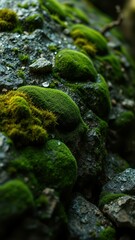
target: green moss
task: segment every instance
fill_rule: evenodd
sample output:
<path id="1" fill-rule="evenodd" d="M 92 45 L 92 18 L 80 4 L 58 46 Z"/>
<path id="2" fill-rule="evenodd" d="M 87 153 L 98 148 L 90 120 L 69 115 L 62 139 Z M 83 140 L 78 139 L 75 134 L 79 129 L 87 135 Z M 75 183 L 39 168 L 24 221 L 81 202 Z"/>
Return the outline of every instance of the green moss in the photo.
<path id="1" fill-rule="evenodd" d="M 112 226 L 111 228 L 110 226 L 106 228 L 102 231 L 101 232 L 99 238 L 98 236 L 98 240 L 115 240 L 116 238 L 116 231 Z"/>
<path id="2" fill-rule="evenodd" d="M 77 45 L 82 51 L 83 52 L 88 55 L 92 57 L 96 55 L 96 49 L 95 45 L 86 40 L 87 39 L 82 38 L 78 38 L 74 41 L 75 45 Z"/>
<path id="3" fill-rule="evenodd" d="M 125 194 L 121 194 L 123 193 L 117 194 L 110 193 L 108 194 L 109 193 L 105 194 L 104 195 L 100 197 L 99 203 L 99 207 L 103 207 L 105 204 L 109 204 L 112 200 L 113 201 L 118 198 L 127 195 Z"/>
<path id="4" fill-rule="evenodd" d="M 29 61 L 29 55 L 25 54 L 19 54 L 19 56 L 18 56 L 20 61 L 25 64 Z"/>
<path id="5" fill-rule="evenodd" d="M 98 75 L 98 77 L 97 82 L 92 84 L 93 93 L 91 94 L 93 94 L 93 98 L 97 100 L 95 102 L 97 103 L 95 107 L 95 110 L 93 105 L 93 109 L 92 109 L 99 117 L 107 119 L 105 118 L 107 118 L 110 111 L 111 105 L 110 98 L 110 94 L 108 88 L 108 86 L 105 80 L 102 75 Z M 93 103 L 94 105 L 94 102 Z"/>
<path id="6" fill-rule="evenodd" d="M 97 54 L 102 55 L 103 55 L 108 53 L 107 42 L 105 38 L 97 31 L 96 30 L 86 26 L 82 24 L 74 24 L 71 28 L 71 35 L 74 40 L 77 40 L 78 38 L 82 38 L 86 40 L 90 43 L 94 44 L 97 50 Z"/>
<path id="7" fill-rule="evenodd" d="M 66 19 L 64 18 L 66 17 L 63 5 L 56 0 L 39 0 L 40 4 L 41 4 L 42 8 L 46 7 L 50 13 L 50 14 L 57 15 L 62 19 Z"/>
<path id="8" fill-rule="evenodd" d="M 23 70 L 19 69 L 17 72 L 17 76 L 23 79 L 25 79 L 25 72 Z"/>
<path id="9" fill-rule="evenodd" d="M 66 28 L 67 26 L 67 22 L 64 21 L 60 19 L 58 15 L 51 15 L 51 18 L 60 25 L 61 25 L 62 28 Z"/>
<path id="10" fill-rule="evenodd" d="M 119 83 L 122 82 L 123 78 L 122 66 L 119 58 L 117 58 L 119 57 L 113 54 L 108 55 L 103 57 L 98 57 L 97 59 L 99 60 L 99 64 L 98 71 L 106 77 L 106 78 L 115 83 Z"/>
<path id="11" fill-rule="evenodd" d="M 25 19 L 23 26 L 23 28 L 30 32 L 32 32 L 36 29 L 42 28 L 43 24 L 43 18 L 41 14 L 33 14 L 35 15 L 31 15 L 26 18 Z"/>
<path id="12" fill-rule="evenodd" d="M 18 3 L 17 6 L 21 8 L 28 9 L 30 7 L 36 7 L 38 5 L 36 3 L 32 2 L 30 3 L 23 3 L 25 4 Z"/>
<path id="13" fill-rule="evenodd" d="M 33 197 L 30 191 L 26 185 L 22 182 L 18 180 L 11 180 L 0 186 L 0 222 L 6 221 L 19 216 L 26 212 L 26 211 L 34 206 Z"/>
<path id="14" fill-rule="evenodd" d="M 16 91 L 20 91 L 25 93 L 29 95 L 33 102 L 36 106 L 45 110 L 48 110 L 54 113 L 57 117 L 57 121 L 58 123 L 57 128 L 68 132 L 69 131 L 73 131 L 77 126 L 81 125 L 83 129 L 86 129 L 86 126 L 83 121 L 81 117 L 79 109 L 75 102 L 65 93 L 63 91 L 55 89 L 44 88 L 36 86 L 22 86 Z"/>
<path id="15" fill-rule="evenodd" d="M 12 31 L 17 25 L 18 20 L 16 12 L 13 11 L 13 10 L 6 8 L 2 8 L 4 9 L 0 9 L 0 32 L 5 31 Z"/>
<path id="16" fill-rule="evenodd" d="M 84 54 L 74 50 L 66 49 L 62 49 L 64 50 L 59 51 L 55 59 L 55 72 L 56 72 L 62 77 L 70 81 L 85 81 L 89 80 L 90 81 L 94 81 L 96 77 L 97 73 L 91 60 Z"/>
<path id="17" fill-rule="evenodd" d="M 14 142 L 16 146 L 24 146 L 28 144 L 43 144 L 46 140 L 48 138 L 48 134 L 47 132 L 50 128 L 54 128 L 56 124 L 56 119 L 55 115 L 47 110 L 38 109 L 34 106 L 29 97 L 25 94 L 20 92 L 14 91 L 10 91 L 6 94 L 0 96 L 0 131 L 5 132 Z"/>
<path id="18" fill-rule="evenodd" d="M 77 20 L 76 19 L 80 20 L 80 21 L 85 23 L 89 23 L 89 20 L 87 16 L 81 9 L 74 7 L 67 3 L 65 3 L 64 6 L 65 14 L 67 17 L 73 21 Z"/>
<path id="19" fill-rule="evenodd" d="M 45 187 L 49 187 L 54 188 L 59 192 L 68 190 L 69 189 L 73 186 L 76 180 L 77 172 L 77 166 L 76 161 L 74 157 L 68 148 L 65 144 L 58 140 L 50 140 L 46 142 L 46 144 L 41 148 L 37 148 L 29 147 L 22 149 L 24 150 L 19 150 L 18 155 L 18 157 L 17 157 L 10 162 L 11 166 L 16 168 L 17 172 L 18 171 L 26 174 L 32 171 L 39 183 L 41 189 L 42 191 Z"/>
<path id="20" fill-rule="evenodd" d="M 38 208 L 42 207 L 46 207 L 48 203 L 48 199 L 43 193 L 42 196 L 41 194 L 37 200 L 36 198 L 36 205 Z"/>
<path id="21" fill-rule="evenodd" d="M 110 95 L 108 88 L 108 86 L 103 76 L 98 74 L 96 81 L 97 82 L 85 84 L 78 84 L 76 87 L 76 88 L 78 92 L 88 109 L 92 110 L 96 115 L 102 119 L 107 120 L 110 110 L 111 106 Z"/>
<path id="22" fill-rule="evenodd" d="M 135 116 L 133 112 L 128 110 L 129 111 L 124 111 L 120 112 L 113 123 L 113 128 L 115 128 L 119 130 L 124 130 L 124 129 L 126 130 L 127 128 L 132 126 L 134 122 L 135 118 Z"/>
<path id="23" fill-rule="evenodd" d="M 21 8 L 28 9 L 29 8 L 29 4 L 27 3 L 23 4 L 19 3 L 16 5 Z"/>

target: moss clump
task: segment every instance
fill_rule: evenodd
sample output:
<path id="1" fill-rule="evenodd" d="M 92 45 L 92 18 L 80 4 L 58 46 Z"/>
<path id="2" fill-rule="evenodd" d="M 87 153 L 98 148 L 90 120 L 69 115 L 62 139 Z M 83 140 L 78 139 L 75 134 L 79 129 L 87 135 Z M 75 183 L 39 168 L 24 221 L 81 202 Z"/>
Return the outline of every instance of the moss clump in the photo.
<path id="1" fill-rule="evenodd" d="M 2 8 L 4 9 L 0 9 L 0 32 L 5 31 L 10 31 L 14 29 L 17 25 L 18 20 L 16 12 L 13 11 L 13 10 L 6 8 Z"/>
<path id="2" fill-rule="evenodd" d="M 6 94 L 0 96 L 0 131 L 5 132 L 14 142 L 16 146 L 24 146 L 30 144 L 43 144 L 46 140 L 48 137 L 47 129 L 48 130 L 52 127 L 54 127 L 56 123 L 56 119 L 55 115 L 47 110 L 44 110 L 36 108 L 31 101 L 29 97 L 25 94 L 21 92 L 15 91 L 10 91 Z"/>
<path id="3" fill-rule="evenodd" d="M 65 191 L 73 186 L 75 182 L 77 174 L 77 166 L 76 161 L 74 157 L 68 148 L 65 144 L 58 140 L 50 140 L 46 142 L 46 144 L 41 148 L 37 148 L 29 147 L 22 149 L 24 150 L 19 150 L 18 155 L 18 157 L 17 157 L 10 162 L 10 166 L 14 167 L 17 171 L 21 172 L 26 176 L 29 172 L 33 172 L 35 176 L 39 183 L 41 190 L 42 190 L 46 187 L 56 188 L 55 189 L 60 192 L 65 190 Z"/>
<path id="4" fill-rule="evenodd" d="M 58 123 L 57 128 L 68 132 L 74 130 L 77 126 L 81 124 L 82 128 L 86 130 L 86 126 L 83 121 L 81 117 L 79 109 L 75 102 L 65 93 L 60 90 L 54 89 L 44 88 L 36 86 L 23 86 L 17 89 L 17 91 L 26 93 L 31 98 L 33 102 L 36 106 L 45 110 L 47 109 L 48 110 L 54 113 L 57 117 L 57 121 Z"/>
<path id="5" fill-rule="evenodd" d="M 12 180 L 0 186 L 0 222 L 10 220 L 21 215 L 26 212 L 26 211 L 34 206 L 33 197 L 30 191 L 26 185 L 22 182 L 18 180 Z"/>
<path id="6" fill-rule="evenodd" d="M 98 57 L 97 59 L 99 60 L 99 64 L 98 71 L 106 77 L 106 78 L 115 83 L 119 83 L 122 82 L 123 78 L 122 65 L 119 59 L 116 55 L 112 54 L 102 57 Z"/>
<path id="7" fill-rule="evenodd" d="M 35 15 L 31 15 L 26 18 L 25 19 L 23 26 L 23 28 L 30 32 L 32 32 L 36 29 L 42 28 L 43 24 L 43 18 L 41 14 L 33 14 Z"/>
<path id="8" fill-rule="evenodd" d="M 112 226 L 111 228 L 110 226 L 106 228 L 102 231 L 101 232 L 99 238 L 98 236 L 98 240 L 115 240 L 116 238 L 116 231 Z"/>
<path id="9" fill-rule="evenodd" d="M 71 35 L 75 41 L 79 38 L 81 38 L 87 40 L 87 41 L 90 45 L 91 43 L 94 44 L 97 50 L 97 54 L 102 55 L 104 55 L 108 53 L 107 42 L 105 38 L 97 31 L 94 29 L 88 27 L 82 24 L 76 24 L 71 27 Z"/>
<path id="10" fill-rule="evenodd" d="M 102 208 L 105 204 L 109 204 L 112 200 L 113 201 L 118 198 L 127 195 L 125 194 L 121 194 L 123 193 L 118 194 L 108 193 L 110 194 L 105 194 L 102 196 L 101 197 L 99 201 L 99 207 L 101 207 Z"/>
<path id="11" fill-rule="evenodd" d="M 56 0 L 39 0 L 39 1 L 43 9 L 44 7 L 48 9 L 47 10 L 51 13 L 49 14 L 58 15 L 61 19 L 65 19 L 65 17 L 66 17 L 63 5 Z"/>
<path id="12" fill-rule="evenodd" d="M 129 111 L 123 111 L 119 113 L 113 124 L 113 127 L 118 129 L 119 130 L 123 130 L 128 128 L 126 127 L 129 127 L 133 125 L 135 118 L 135 116 L 133 112 L 128 110 Z"/>
<path id="13" fill-rule="evenodd" d="M 59 52 L 56 56 L 55 61 L 55 71 L 62 77 L 70 81 L 88 81 L 86 80 L 94 81 L 96 77 L 97 73 L 95 69 L 91 60 L 84 54 L 74 50 L 66 49 L 64 49 L 60 51 Z"/>
<path id="14" fill-rule="evenodd" d="M 70 5 L 71 4 L 66 3 L 62 6 L 64 6 L 65 14 L 67 17 L 73 21 L 77 20 L 76 19 L 76 18 L 82 22 L 87 23 L 89 23 L 89 19 L 85 13 L 80 9 Z"/>
<path id="15" fill-rule="evenodd" d="M 91 43 L 85 39 L 83 38 L 77 38 L 75 41 L 75 43 L 82 51 L 83 52 L 86 54 L 87 54 L 92 57 L 94 57 L 96 54 L 96 50 L 97 52 L 95 45 L 92 43 Z"/>
<path id="16" fill-rule="evenodd" d="M 29 55 L 25 54 L 19 54 L 18 56 L 20 61 L 24 64 L 28 63 L 29 59 Z"/>

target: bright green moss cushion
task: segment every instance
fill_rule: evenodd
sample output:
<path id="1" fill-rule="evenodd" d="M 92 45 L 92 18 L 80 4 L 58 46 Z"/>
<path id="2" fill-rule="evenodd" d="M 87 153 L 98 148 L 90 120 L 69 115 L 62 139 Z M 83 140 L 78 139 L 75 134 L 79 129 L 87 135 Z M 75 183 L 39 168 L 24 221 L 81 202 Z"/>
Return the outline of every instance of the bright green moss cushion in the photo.
<path id="1" fill-rule="evenodd" d="M 97 73 L 95 68 L 94 67 L 92 60 L 84 54 L 78 51 L 68 49 L 64 49 L 60 51 L 59 51 L 55 59 L 55 66 L 54 68 L 55 70 L 60 76 L 69 81 L 94 81 L 96 77 Z"/>
<path id="2" fill-rule="evenodd" d="M 0 222 L 8 220 L 21 215 L 22 214 L 27 210 L 32 207 L 33 207 L 34 203 L 32 194 L 28 187 L 22 182 L 19 180 L 11 180 L 0 186 Z"/>
<path id="3" fill-rule="evenodd" d="M 85 39 L 90 42 L 94 44 L 97 50 L 97 54 L 102 55 L 104 55 L 108 53 L 107 41 L 101 33 L 96 30 L 82 24 L 74 24 L 71 28 L 71 35 L 73 38 L 74 39 L 81 38 Z"/>
<path id="4" fill-rule="evenodd" d="M 46 109 L 55 113 L 58 118 L 58 128 L 64 129 L 67 131 L 71 131 L 76 128 L 79 124 L 85 125 L 81 117 L 79 109 L 75 102 L 67 94 L 60 90 L 54 89 L 45 88 L 36 86 L 22 86 L 24 87 L 20 87 L 17 91 L 21 91 L 29 95 L 33 102 L 36 106 L 46 110 Z"/>

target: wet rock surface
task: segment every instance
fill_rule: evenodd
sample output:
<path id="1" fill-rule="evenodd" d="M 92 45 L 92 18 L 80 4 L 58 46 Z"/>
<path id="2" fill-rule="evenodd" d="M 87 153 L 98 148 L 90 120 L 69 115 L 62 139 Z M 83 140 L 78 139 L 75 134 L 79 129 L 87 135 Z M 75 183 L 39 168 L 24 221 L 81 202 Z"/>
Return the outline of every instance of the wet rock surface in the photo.
<path id="1" fill-rule="evenodd" d="M 126 169 L 126 170 L 118 174 L 108 182 L 104 185 L 102 190 L 103 192 L 114 193 L 125 193 L 133 195 L 135 194 L 135 185 L 134 187 L 135 179 L 135 169 L 129 168 Z"/>
<path id="2" fill-rule="evenodd" d="M 135 97 L 134 93 L 135 81 L 135 63 L 129 53 L 127 44 L 119 28 L 110 29 L 103 34 L 102 29 L 113 20 L 94 7 L 89 1 L 85 1 L 29 0 L 25 1 L 1 0 L 0 5 L 0 94 L 1 99 L 0 122 L 0 210 L 7 209 L 5 216 L 0 217 L 0 239 L 9 240 L 44 240 L 55 240 L 59 239 L 72 240 L 118 240 L 127 239 L 134 240 L 135 230 L 134 218 L 135 172 Z M 6 8 L 8 14 L 8 9 L 13 9 L 17 22 L 10 29 L 8 25 L 12 19 L 11 17 L 6 19 L 1 10 Z M 26 193 L 29 199 L 24 198 Z"/>
<path id="3" fill-rule="evenodd" d="M 93 204 L 88 201 L 80 195 L 79 195 L 75 197 L 74 198 L 71 202 L 71 203 L 69 207 L 69 230 L 71 235 L 71 239 L 75 239 L 76 238 L 81 240 L 82 239 L 98 239 L 100 235 L 100 233 L 104 230 L 109 226 L 111 226 L 111 222 L 105 218 L 98 208 Z"/>
<path id="4" fill-rule="evenodd" d="M 134 210 L 135 202 L 135 198 L 130 196 L 125 196 L 118 198 L 119 199 L 113 201 L 108 204 L 105 205 L 103 209 L 104 214 L 105 214 L 119 227 L 124 227 L 135 228 L 135 214 Z"/>

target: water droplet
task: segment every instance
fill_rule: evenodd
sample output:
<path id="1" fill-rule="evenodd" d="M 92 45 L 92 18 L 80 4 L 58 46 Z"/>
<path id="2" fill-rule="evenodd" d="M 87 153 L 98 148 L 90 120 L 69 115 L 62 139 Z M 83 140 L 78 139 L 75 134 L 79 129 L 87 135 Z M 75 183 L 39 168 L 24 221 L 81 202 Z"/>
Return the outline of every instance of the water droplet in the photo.
<path id="1" fill-rule="evenodd" d="M 59 147 L 61 144 L 61 142 L 59 140 L 58 143 Z"/>
<path id="2" fill-rule="evenodd" d="M 2 168 L 4 165 L 5 164 L 1 162 L 0 164 L 0 168 Z"/>
<path id="3" fill-rule="evenodd" d="M 124 191 L 124 186 L 121 186 L 120 189 L 122 191 Z"/>
<path id="4" fill-rule="evenodd" d="M 48 87 L 49 86 L 49 82 L 47 81 L 45 82 L 43 82 L 42 85 L 44 87 Z"/>

